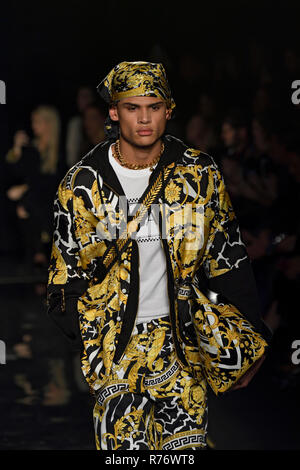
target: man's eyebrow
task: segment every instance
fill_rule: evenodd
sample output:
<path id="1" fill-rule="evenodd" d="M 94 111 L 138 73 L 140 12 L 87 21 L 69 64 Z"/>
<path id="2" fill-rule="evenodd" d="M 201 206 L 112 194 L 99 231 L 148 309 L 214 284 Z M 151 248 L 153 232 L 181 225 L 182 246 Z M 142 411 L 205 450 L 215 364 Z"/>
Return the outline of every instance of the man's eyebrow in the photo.
<path id="1" fill-rule="evenodd" d="M 129 102 L 123 102 L 122 105 L 127 106 L 125 105 L 130 106 L 140 107 L 140 105 L 135 103 Z M 163 100 L 158 102 L 154 102 L 147 105 L 147 107 L 151 107 L 152 106 L 164 104 Z"/>

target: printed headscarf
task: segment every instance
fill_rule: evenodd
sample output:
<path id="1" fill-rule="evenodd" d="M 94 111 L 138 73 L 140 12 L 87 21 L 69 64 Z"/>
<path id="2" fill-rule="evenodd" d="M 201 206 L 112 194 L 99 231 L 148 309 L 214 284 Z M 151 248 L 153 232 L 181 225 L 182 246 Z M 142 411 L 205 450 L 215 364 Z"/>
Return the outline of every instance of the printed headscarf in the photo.
<path id="1" fill-rule="evenodd" d="M 173 110 L 176 106 L 171 94 L 171 92 L 164 67 L 161 63 L 154 63 L 141 61 L 129 62 L 124 61 L 114 67 L 96 88 L 101 97 L 109 104 L 115 103 L 123 98 L 138 96 L 149 96 L 161 98 L 166 103 L 168 108 Z M 119 132 L 119 127 L 118 122 L 114 122 L 108 117 L 105 122 L 105 126 L 108 137 L 116 138 Z"/>

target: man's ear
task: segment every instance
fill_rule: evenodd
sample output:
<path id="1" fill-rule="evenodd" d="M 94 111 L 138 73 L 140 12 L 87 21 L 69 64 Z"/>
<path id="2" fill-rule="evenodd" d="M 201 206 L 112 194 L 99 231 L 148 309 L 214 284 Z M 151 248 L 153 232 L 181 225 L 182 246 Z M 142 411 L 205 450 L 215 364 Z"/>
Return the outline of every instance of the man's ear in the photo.
<path id="1" fill-rule="evenodd" d="M 117 121 L 119 120 L 117 106 L 116 104 L 112 105 L 111 105 L 109 109 L 109 115 L 112 121 Z"/>
<path id="2" fill-rule="evenodd" d="M 172 111 L 172 109 L 171 108 L 167 108 L 166 111 L 166 119 L 169 120 L 171 119 Z"/>

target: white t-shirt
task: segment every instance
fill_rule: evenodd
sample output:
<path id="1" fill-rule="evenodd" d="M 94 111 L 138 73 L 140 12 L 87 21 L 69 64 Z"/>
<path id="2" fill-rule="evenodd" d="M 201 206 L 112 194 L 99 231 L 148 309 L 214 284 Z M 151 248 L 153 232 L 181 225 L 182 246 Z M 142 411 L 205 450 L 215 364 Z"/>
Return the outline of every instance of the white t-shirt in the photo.
<path id="1" fill-rule="evenodd" d="M 159 229 L 157 222 L 153 219 L 153 210 L 145 220 L 136 234 L 135 238 L 137 242 L 139 251 L 139 272 L 140 278 L 139 299 L 136 323 L 143 322 L 147 322 L 153 319 L 169 314 L 169 303 L 167 287 L 167 282 L 166 259 L 161 243 Z M 125 194 L 129 204 L 129 215 L 132 215 L 139 199 L 148 185 L 151 172 L 149 168 L 138 170 L 134 170 L 121 166 L 113 156 L 111 146 L 109 152 L 109 161 L 117 175 Z"/>

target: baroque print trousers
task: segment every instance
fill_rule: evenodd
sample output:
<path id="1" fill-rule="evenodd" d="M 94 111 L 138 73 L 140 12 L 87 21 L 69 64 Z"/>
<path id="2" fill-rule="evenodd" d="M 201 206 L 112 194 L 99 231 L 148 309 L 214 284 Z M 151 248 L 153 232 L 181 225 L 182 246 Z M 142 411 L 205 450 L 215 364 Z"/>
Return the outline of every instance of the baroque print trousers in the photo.
<path id="1" fill-rule="evenodd" d="M 172 335 L 170 319 L 168 315 L 153 320 L 149 322 L 139 323 L 135 325 L 130 341 L 119 364 L 113 364 L 111 375 L 107 381 L 98 392 L 93 414 L 95 433 L 96 446 L 98 450 L 163 450 L 167 451 L 187 449 L 196 450 L 206 449 L 207 410 L 206 381 L 196 381 L 192 376 L 188 368 L 183 368 L 177 360 Z"/>

